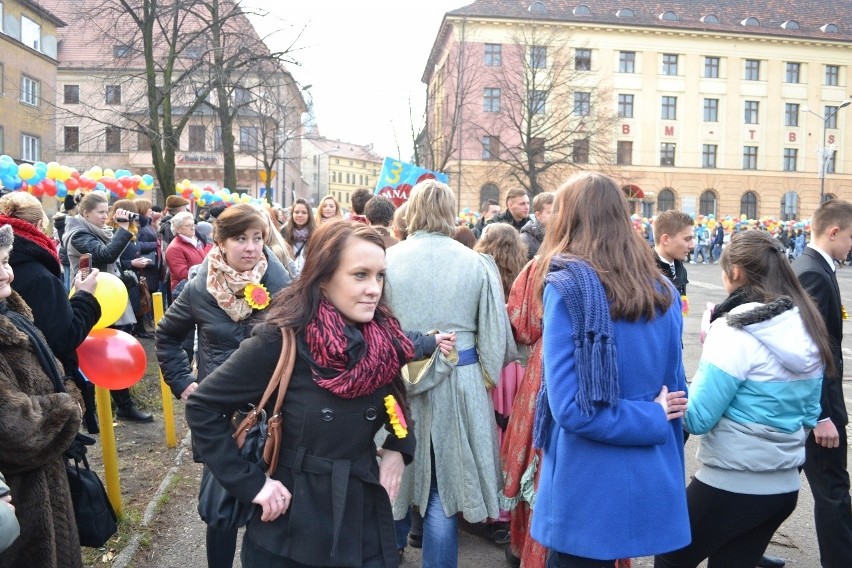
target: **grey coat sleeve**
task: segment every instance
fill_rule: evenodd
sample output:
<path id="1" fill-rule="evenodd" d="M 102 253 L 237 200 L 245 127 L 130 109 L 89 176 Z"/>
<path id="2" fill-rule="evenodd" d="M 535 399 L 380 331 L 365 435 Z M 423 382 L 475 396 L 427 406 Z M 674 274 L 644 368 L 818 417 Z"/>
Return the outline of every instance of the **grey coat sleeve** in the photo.
<path id="1" fill-rule="evenodd" d="M 18 537 L 20 533 L 20 527 L 14 511 L 6 502 L 0 500 L 0 552 L 6 550 Z M 6 484 L 2 473 L 0 473 L 0 497 L 4 496 L 9 494 L 9 488 Z"/>

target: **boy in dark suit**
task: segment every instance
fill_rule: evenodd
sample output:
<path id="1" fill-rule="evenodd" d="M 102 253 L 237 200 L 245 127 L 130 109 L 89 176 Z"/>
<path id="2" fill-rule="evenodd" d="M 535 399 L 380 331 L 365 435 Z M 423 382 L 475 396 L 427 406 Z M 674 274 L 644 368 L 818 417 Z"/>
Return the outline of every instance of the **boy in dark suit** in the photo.
<path id="1" fill-rule="evenodd" d="M 847 568 L 852 566 L 852 507 L 850 503 L 850 480 L 847 469 L 847 446 L 846 425 L 848 421 L 842 388 L 843 358 L 841 349 L 842 335 L 842 324 L 845 314 L 835 273 L 835 261 L 843 261 L 852 248 L 852 203 L 832 199 L 820 206 L 814 214 L 812 221 L 812 240 L 792 267 L 804 289 L 811 295 L 824 318 L 829 335 L 836 368 L 836 375 L 824 377 L 821 403 L 822 407 L 819 422 L 806 441 L 806 458 L 804 469 L 813 494 L 815 522 L 822 566 L 826 568 Z"/>

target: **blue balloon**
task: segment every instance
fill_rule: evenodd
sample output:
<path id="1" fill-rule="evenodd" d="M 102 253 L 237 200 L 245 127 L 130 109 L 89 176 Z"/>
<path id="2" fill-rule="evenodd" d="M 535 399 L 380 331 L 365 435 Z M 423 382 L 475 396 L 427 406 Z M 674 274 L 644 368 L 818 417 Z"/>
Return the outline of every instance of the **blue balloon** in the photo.
<path id="1" fill-rule="evenodd" d="M 95 187 L 95 190 L 102 192 L 104 192 L 106 191 L 106 187 L 100 182 L 98 182 Z"/>
<path id="2" fill-rule="evenodd" d="M 43 179 L 47 172 L 47 165 L 43 162 L 39 161 L 34 164 L 34 166 L 37 173 L 37 174 L 41 174 Z"/>
<path id="3" fill-rule="evenodd" d="M 144 185 L 149 185 L 153 184 L 154 179 L 150 174 L 146 174 L 142 176 L 142 181 L 146 184 Z"/>

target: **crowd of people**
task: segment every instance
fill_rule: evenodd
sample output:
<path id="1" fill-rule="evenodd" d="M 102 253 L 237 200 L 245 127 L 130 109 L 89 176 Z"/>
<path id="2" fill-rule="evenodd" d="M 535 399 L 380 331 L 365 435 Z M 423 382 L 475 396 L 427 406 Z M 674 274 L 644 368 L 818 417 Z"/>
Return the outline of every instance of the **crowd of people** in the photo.
<path id="1" fill-rule="evenodd" d="M 182 196 L 168 196 L 163 210 L 143 199 L 110 201 L 100 192 L 69 196 L 51 234 L 41 201 L 22 191 L 0 197 L 0 566 L 80 566 L 81 558 L 64 463 L 80 427 L 98 433 L 92 386 L 80 372 L 75 350 L 102 315 L 94 293 L 99 271 L 121 278 L 128 291 L 129 305 L 113 327 L 144 339 L 154 336 L 159 366 L 175 398 L 185 401 L 195 460 L 203 465 L 202 484 L 214 481 L 240 501 L 256 505 L 241 545 L 243 566 L 395 567 L 404 561 L 408 546 L 421 547 L 423 568 L 452 568 L 459 563 L 459 520 L 484 524 L 486 537 L 505 547 L 507 562 L 531 568 L 626 567 L 634 557 L 654 556 L 659 568 L 710 566 L 746 568 L 784 564 L 763 556 L 773 534 L 796 507 L 802 468 L 813 492 L 821 563 L 830 568 L 852 565 L 852 531 L 842 378 L 842 305 L 834 271 L 852 250 L 852 204 L 835 199 L 820 206 L 810 224 L 810 238 L 758 230 L 727 231 L 675 210 L 660 213 L 649 228 L 631 219 L 626 198 L 616 182 L 604 174 L 582 172 L 551 193 L 509 189 L 504 204 L 486 200 L 473 227 L 460 226 L 454 210 L 456 198 L 449 186 L 429 178 L 417 184 L 402 207 L 365 189 L 354 192 L 349 213 L 330 195 L 316 205 L 298 198 L 289 209 L 244 204 L 195 210 Z M 294 365 L 281 410 L 282 445 L 269 471 L 240 457 L 230 416 L 258 402 L 283 354 L 292 349 Z M 719 263 L 727 298 L 706 313 L 701 361 L 688 385 L 683 360 L 683 318 L 689 262 Z M 236 556 L 238 529 L 209 522 L 206 538 L 208 567 L 231 567 Z M 126 389 L 111 393 L 120 420 L 152 422 Z M 697 474 L 687 485 L 683 445 L 690 434 L 699 435 Z M 160 322 L 153 322 L 150 293 L 161 290 L 169 306 Z"/>

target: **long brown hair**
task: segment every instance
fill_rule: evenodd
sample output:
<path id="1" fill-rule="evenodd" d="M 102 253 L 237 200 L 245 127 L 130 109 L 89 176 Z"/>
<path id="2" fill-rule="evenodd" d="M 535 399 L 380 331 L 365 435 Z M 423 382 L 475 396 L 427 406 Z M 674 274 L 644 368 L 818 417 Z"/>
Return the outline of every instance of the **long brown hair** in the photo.
<path id="1" fill-rule="evenodd" d="M 732 236 L 720 259 L 720 265 L 729 281 L 734 282 L 734 267 L 740 269 L 738 284 L 748 287 L 765 302 L 770 302 L 781 296 L 788 296 L 798 308 L 805 327 L 818 348 L 822 359 L 826 366 L 826 374 L 830 375 L 836 372 L 825 323 L 818 309 L 798 280 L 779 241 L 763 231 L 750 231 L 738 232 Z"/>
<path id="2" fill-rule="evenodd" d="M 505 301 L 507 298 L 514 281 L 527 262 L 527 248 L 516 229 L 506 223 L 493 223 L 485 228 L 482 236 L 474 247 L 475 251 L 491 255 L 494 259 L 501 277 Z"/>
<path id="3" fill-rule="evenodd" d="M 137 213 L 138 211 L 136 205 L 133 200 L 125 199 L 119 199 L 110 207 L 108 216 L 107 225 L 116 229 L 119 227 L 113 218 L 117 209 L 123 209 L 131 213 Z M 138 233 L 138 221 L 133 220 L 128 225 L 128 230 L 133 234 L 133 240 L 135 240 Z"/>
<path id="4" fill-rule="evenodd" d="M 385 249 L 383 240 L 375 229 L 362 223 L 345 220 L 334 220 L 321 225 L 312 237 L 312 246 L 308 247 L 303 268 L 299 277 L 293 283 L 276 294 L 267 313 L 267 322 L 279 327 L 286 327 L 298 334 L 304 330 L 306 325 L 316 317 L 322 296 L 321 286 L 330 280 L 339 267 L 344 250 L 355 239 L 361 239 Z M 392 383 L 392 392 L 403 407 L 406 408 L 406 391 L 401 378 L 398 374 Z M 384 287 L 375 312 L 383 311 L 391 313 L 385 298 Z"/>
<path id="5" fill-rule="evenodd" d="M 610 303 L 610 310 L 612 318 L 635 321 L 642 317 L 652 319 L 658 311 L 667 309 L 672 303 L 670 287 L 656 265 L 652 251 L 645 240 L 636 233 L 630 220 L 626 198 L 614 180 L 604 174 L 585 172 L 573 176 L 556 192 L 553 211 L 540 251 L 540 258 L 536 274 L 536 292 L 541 297 L 551 262 L 556 256 L 567 253 L 584 259 L 594 268 L 603 285 Z"/>
<path id="6" fill-rule="evenodd" d="M 298 228 L 293 220 L 293 211 L 297 205 L 301 205 L 306 208 L 308 221 L 305 226 L 308 230 L 310 236 L 315 230 L 317 225 L 310 206 L 308 202 L 303 198 L 297 198 L 291 208 L 289 217 L 285 223 L 282 231 L 285 241 L 292 247 L 296 239 L 293 236 L 293 231 Z"/>

